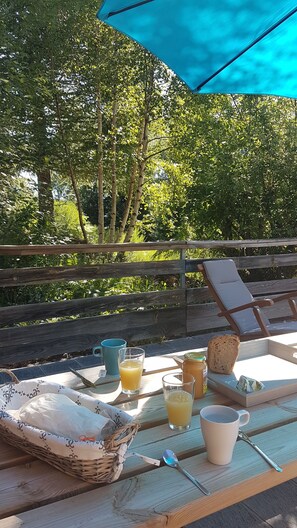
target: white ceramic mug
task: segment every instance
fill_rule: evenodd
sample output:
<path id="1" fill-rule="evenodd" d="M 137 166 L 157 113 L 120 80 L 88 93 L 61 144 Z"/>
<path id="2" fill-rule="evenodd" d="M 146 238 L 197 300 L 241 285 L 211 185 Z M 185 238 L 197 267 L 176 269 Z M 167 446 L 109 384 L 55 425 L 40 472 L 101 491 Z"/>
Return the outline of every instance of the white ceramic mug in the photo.
<path id="1" fill-rule="evenodd" d="M 249 423 L 250 415 L 247 410 L 235 410 L 230 407 L 219 405 L 213 405 L 202 408 L 200 415 L 201 429 L 207 452 L 208 459 L 211 463 L 219 465 L 225 465 L 231 463 L 234 448 L 238 435 L 239 427 Z"/>

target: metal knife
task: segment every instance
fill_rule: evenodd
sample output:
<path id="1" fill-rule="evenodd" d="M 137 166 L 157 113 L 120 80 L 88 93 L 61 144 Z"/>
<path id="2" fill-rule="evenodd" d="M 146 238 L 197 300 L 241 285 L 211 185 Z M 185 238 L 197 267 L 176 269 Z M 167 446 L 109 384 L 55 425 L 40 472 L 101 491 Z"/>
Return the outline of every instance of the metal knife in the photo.
<path id="1" fill-rule="evenodd" d="M 80 379 L 86 387 L 96 387 L 95 383 L 92 382 L 79 373 L 75 370 L 73 368 L 69 367 L 69 370 L 79 378 L 81 378 Z"/>
<path id="2" fill-rule="evenodd" d="M 238 437 L 243 440 L 253 447 L 262 457 L 270 466 L 276 470 L 276 471 L 281 472 L 283 471 L 281 467 L 268 457 L 243 431 L 239 430 Z"/>

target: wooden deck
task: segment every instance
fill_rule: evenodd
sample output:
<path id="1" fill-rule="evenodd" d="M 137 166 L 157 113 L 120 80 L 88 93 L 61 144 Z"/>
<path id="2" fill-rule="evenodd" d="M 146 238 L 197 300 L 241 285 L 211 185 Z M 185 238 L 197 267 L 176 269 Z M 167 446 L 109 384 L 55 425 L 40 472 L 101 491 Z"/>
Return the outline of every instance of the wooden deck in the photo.
<path id="1" fill-rule="evenodd" d="M 226 509 L 188 525 L 187 528 L 266 528 L 270 527 L 275 528 L 297 528 L 297 478 L 296 478 Z M 95 365 L 98 359 L 91 356 L 87 356 L 74 359 L 22 368 L 14 370 L 20 379 L 49 375 L 67 371 L 70 366 L 77 369 L 84 368 Z M 172 340 L 157 344 L 145 345 L 146 355 L 151 356 L 180 351 L 181 350 L 190 350 L 207 346 L 208 341 L 214 333 Z M 0 383 L 7 381 L 0 378 Z M 296 442 L 296 456 L 297 454 L 297 440 Z"/>
<path id="2" fill-rule="evenodd" d="M 296 528 L 297 524 L 297 478 L 292 480 L 253 497 L 194 523 L 187 525 L 187 528 L 286 528 Z"/>
<path id="3" fill-rule="evenodd" d="M 219 308 L 212 298 L 197 267 L 202 260 L 218 257 L 218 249 L 224 256 L 228 247 L 228 258 L 233 258 L 251 293 L 257 299 L 266 298 L 297 291 L 297 254 L 294 249 L 297 244 L 297 239 L 276 239 L 278 240 L 198 241 L 162 242 L 131 244 L 9 246 L 0 246 L 0 257 L 8 267 L 0 269 L 0 292 L 4 300 L 4 306 L 0 306 L 0 350 L 1 366 L 14 366 L 34 360 L 43 361 L 66 353 L 72 355 L 80 350 L 82 355 L 100 341 L 111 336 L 123 338 L 130 344 L 134 344 L 197 335 L 230 328 L 228 321 L 223 317 L 218 317 Z M 283 321 L 289 318 L 292 312 L 287 300 L 264 309 L 265 314 L 271 322 Z M 70 290 L 65 299 L 60 298 L 56 289 L 58 282 L 60 291 L 79 281 L 87 281 L 90 285 L 81 297 Z M 40 297 L 39 287 L 45 284 L 53 287 L 53 296 Z M 65 255 L 74 254 L 80 265 L 74 265 L 72 260 L 65 262 Z M 128 282 L 133 276 L 138 278 L 139 286 L 135 282 L 132 293 Z M 111 281 L 115 284 L 121 280 L 121 289 L 110 288 Z M 256 254 L 249 255 L 251 247 Z M 157 253 L 161 260 L 153 258 Z M 40 256 L 38 260 L 33 260 L 35 255 Z M 27 293 L 24 299 L 23 287 Z M 265 253 L 265 248 L 273 248 Z"/>

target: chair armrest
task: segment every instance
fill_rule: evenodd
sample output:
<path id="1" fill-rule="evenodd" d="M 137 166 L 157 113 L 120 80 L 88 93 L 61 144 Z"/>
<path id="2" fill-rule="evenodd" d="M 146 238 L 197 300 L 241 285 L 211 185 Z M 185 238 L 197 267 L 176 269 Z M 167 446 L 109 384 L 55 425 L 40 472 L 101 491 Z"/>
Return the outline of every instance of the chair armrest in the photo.
<path id="1" fill-rule="evenodd" d="M 230 314 L 238 312 L 249 308 L 253 309 L 254 308 L 261 308 L 267 306 L 272 306 L 275 302 L 271 299 L 260 299 L 249 303 L 227 310 L 222 311 L 217 315 L 220 316 L 225 316 L 225 314 Z"/>
<path id="2" fill-rule="evenodd" d="M 232 309 L 223 311 L 218 314 L 220 316 L 225 316 L 230 322 L 230 314 L 241 311 L 247 309 L 252 309 L 263 335 L 268 337 L 270 334 L 262 317 L 261 313 L 260 308 L 267 306 L 272 306 L 274 303 L 272 299 L 260 299 L 254 301 L 250 303 L 245 304 Z"/>
<path id="3" fill-rule="evenodd" d="M 278 302 L 282 301 L 287 300 L 289 305 L 292 312 L 292 316 L 291 316 L 293 320 L 297 320 L 297 308 L 296 301 L 291 297 L 297 297 L 297 291 L 293 291 L 285 294 L 282 294 L 274 298 L 274 302 Z"/>
<path id="4" fill-rule="evenodd" d="M 291 291 L 293 292 L 288 292 L 284 294 L 279 295 L 273 298 L 273 301 L 276 302 L 282 301 L 284 300 L 288 300 L 292 298 L 293 297 L 297 297 L 297 291 Z"/>

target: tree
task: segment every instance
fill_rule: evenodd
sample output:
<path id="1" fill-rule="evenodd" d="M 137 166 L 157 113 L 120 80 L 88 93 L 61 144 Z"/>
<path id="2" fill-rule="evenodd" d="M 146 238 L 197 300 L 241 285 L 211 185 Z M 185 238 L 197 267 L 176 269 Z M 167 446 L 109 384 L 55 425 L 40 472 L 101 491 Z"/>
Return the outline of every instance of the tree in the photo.
<path id="1" fill-rule="evenodd" d="M 17 0 L 5 1 L 0 8 L 5 22 L 4 73 L 6 82 L 4 104 L 6 123 L 11 113 L 13 117 L 8 126 L 9 133 L 14 137 L 18 152 L 14 169 L 31 171 L 37 175 L 40 218 L 40 223 L 49 230 L 53 224 L 53 202 L 51 176 L 63 160 L 69 173 L 77 200 L 78 209 L 81 217 L 79 199 L 71 156 L 63 122 L 61 84 L 63 84 L 63 94 L 69 90 L 69 77 L 67 77 L 67 67 L 70 52 L 75 36 L 72 30 L 78 13 L 82 8 L 82 2 L 78 1 L 70 6 L 65 2 L 54 0 L 50 4 L 45 0 L 38 2 Z M 84 232 L 82 219 L 81 226 Z"/>
<path id="2" fill-rule="evenodd" d="M 98 193 L 98 241 L 102 242 L 107 238 L 106 231 L 110 242 L 131 239 L 136 223 L 143 196 L 143 184 L 150 169 L 149 161 L 154 152 L 155 146 L 150 135 L 152 130 L 156 133 L 156 120 L 162 118 L 162 107 L 165 96 L 161 91 L 161 86 L 168 82 L 167 71 L 159 62 L 129 40 L 103 24 L 96 27 L 93 20 L 86 22 L 88 30 L 84 35 L 83 54 L 79 56 L 76 65 L 82 87 L 81 95 L 92 104 L 84 105 L 84 118 L 79 129 L 85 131 L 84 143 L 89 142 L 89 161 L 84 160 L 84 164 L 76 163 L 84 173 L 84 179 L 89 181 L 89 186 L 93 186 L 96 177 Z M 119 227 L 116 231 L 118 214 L 117 209 L 122 196 L 126 196 L 126 203 Z M 105 210 L 109 203 L 109 211 Z"/>
<path id="3" fill-rule="evenodd" d="M 192 184 L 188 187 L 187 200 L 188 204 L 187 213 L 190 223 L 195 229 L 197 238 L 233 239 L 248 238 L 264 238 L 293 235 L 295 231 L 295 213 L 297 193 L 294 185 L 296 169 L 296 125 L 295 102 L 281 98 L 249 96 L 191 96 L 187 103 L 187 127 L 183 121 L 175 121 L 178 125 L 170 136 L 176 143 L 174 158 L 192 177 Z M 291 208 L 285 207 L 285 203 L 291 203 Z"/>
<path id="4" fill-rule="evenodd" d="M 82 197 L 81 189 L 88 187 L 96 199 L 96 205 L 88 204 L 88 215 L 93 219 L 95 210 L 99 242 L 130 241 L 135 229 L 141 228 L 147 238 L 254 238 L 295 234 L 296 184 L 296 102 L 270 97 L 211 95 L 193 95 L 166 67 L 135 43 L 96 19 L 97 3 L 93 0 L 74 0 L 71 4 L 66 0 L 3 0 L 0 6 L 1 64 L 1 169 L 6 185 L 14 185 L 14 178 L 26 171 L 37 176 L 38 210 L 36 215 L 41 233 L 55 236 L 54 207 L 53 197 L 75 200 L 83 243 L 89 240 L 83 212 L 87 193 Z"/>

